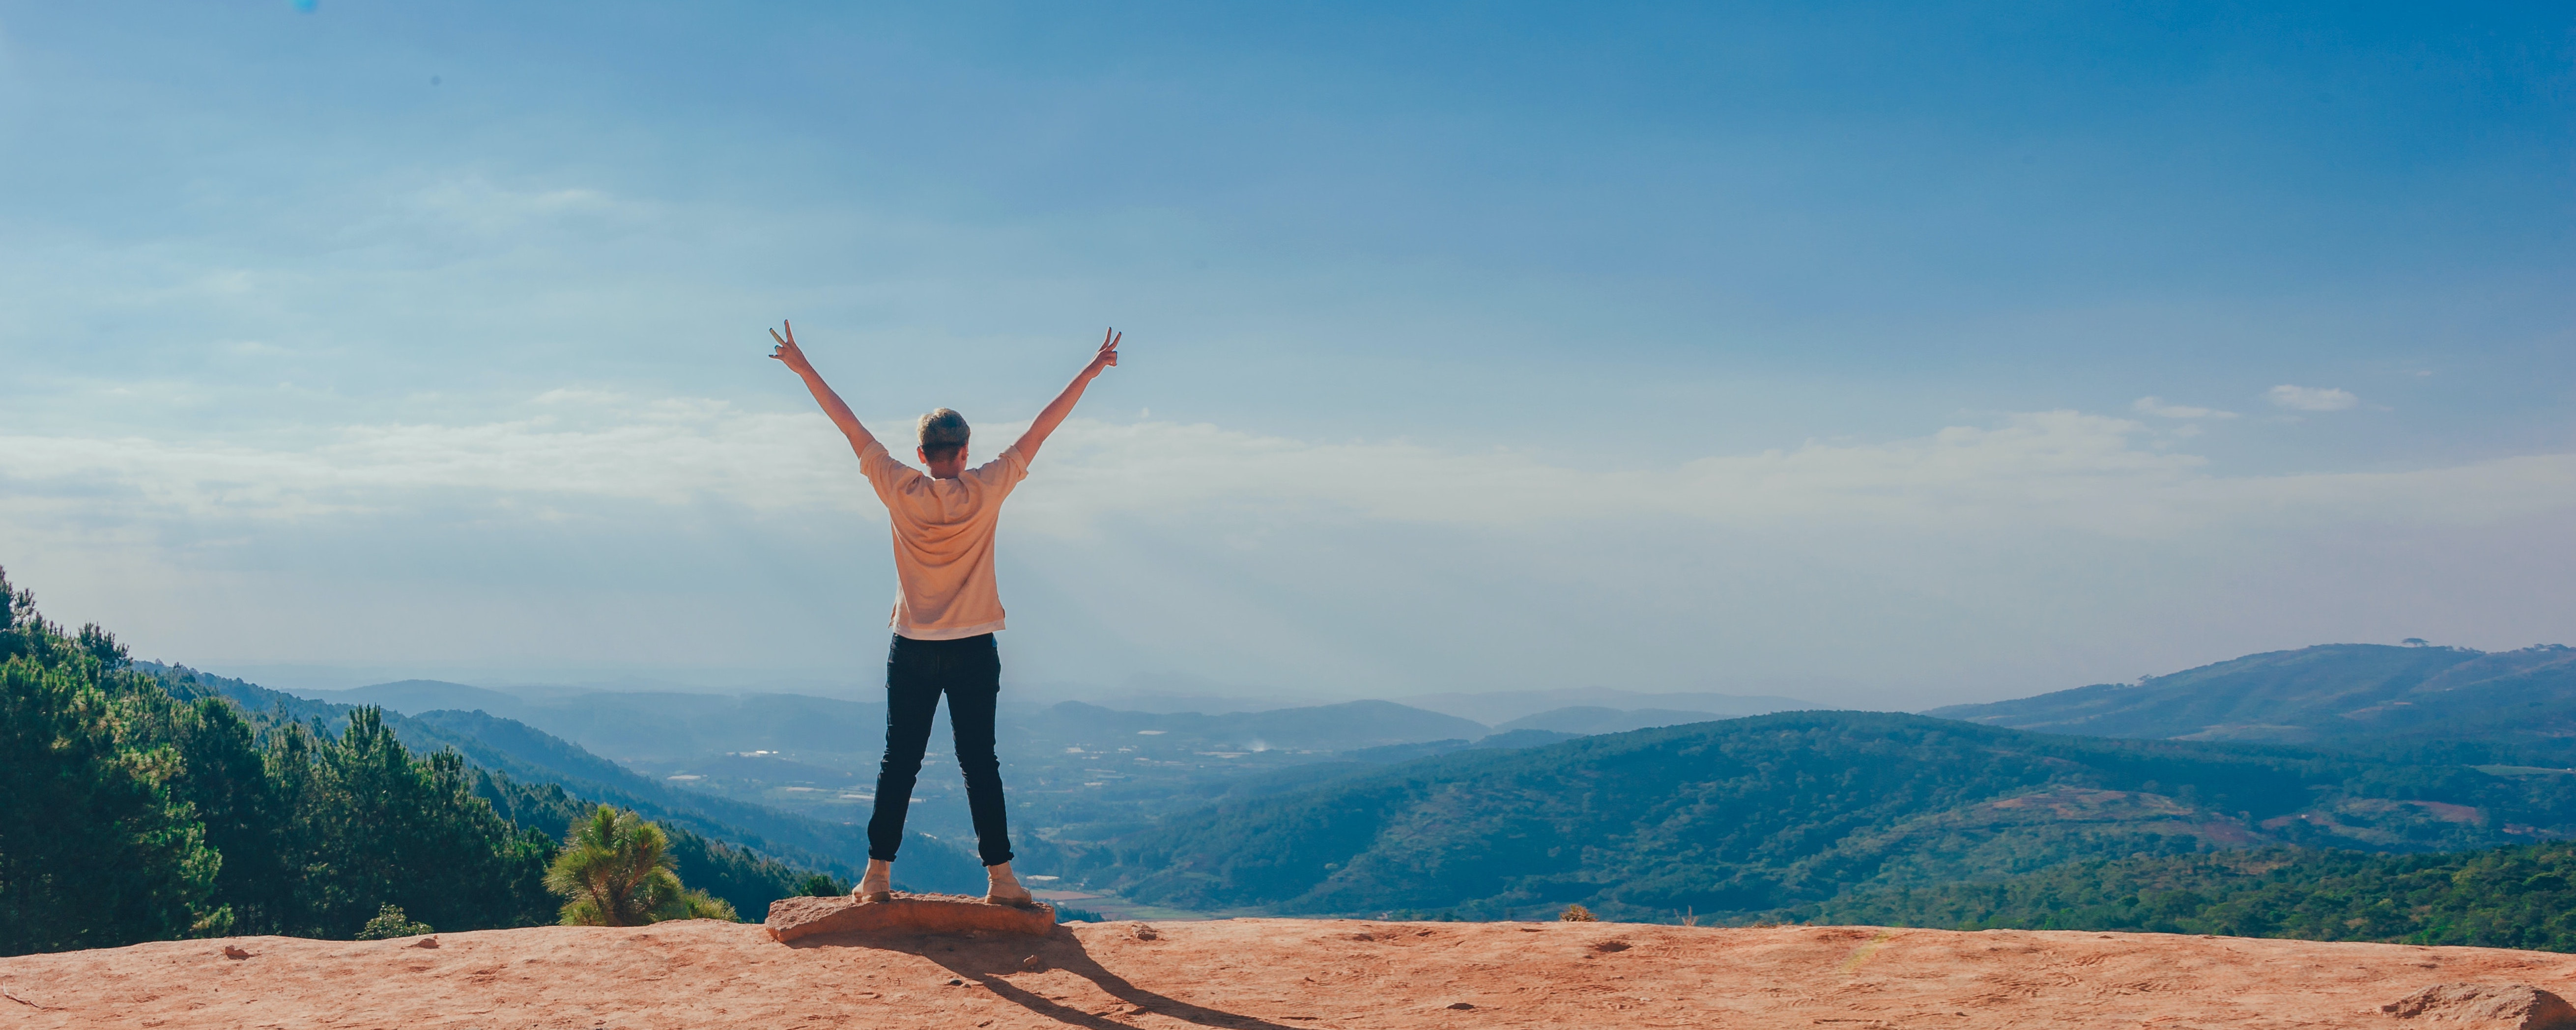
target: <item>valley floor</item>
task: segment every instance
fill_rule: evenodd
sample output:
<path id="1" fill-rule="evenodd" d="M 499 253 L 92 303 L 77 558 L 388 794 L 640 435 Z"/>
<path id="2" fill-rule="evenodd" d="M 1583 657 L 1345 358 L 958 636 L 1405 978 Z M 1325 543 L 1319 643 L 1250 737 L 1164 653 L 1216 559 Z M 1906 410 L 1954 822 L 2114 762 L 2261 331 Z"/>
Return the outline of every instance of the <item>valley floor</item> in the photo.
<path id="1" fill-rule="evenodd" d="M 334 1027 L 627 1028 L 730 1027 L 1245 1027 L 1249 1028 L 1628 1027 L 2407 1027 L 2378 1008 L 2430 984 L 2527 984 L 2564 993 L 2576 987 L 2576 956 L 2507 950 L 2082 932 L 1952 931 L 1858 927 L 1702 928 L 1606 923 L 1422 923 L 1246 919 L 1164 925 L 1113 923 L 1060 927 L 1051 938 L 769 940 L 759 926 L 693 920 L 634 929 L 552 928 L 441 934 L 434 950 L 403 940 L 355 943 L 279 938 L 191 941 L 0 959 L 0 1010 L 11 1027 Z M 226 958 L 228 944 L 252 957 Z"/>

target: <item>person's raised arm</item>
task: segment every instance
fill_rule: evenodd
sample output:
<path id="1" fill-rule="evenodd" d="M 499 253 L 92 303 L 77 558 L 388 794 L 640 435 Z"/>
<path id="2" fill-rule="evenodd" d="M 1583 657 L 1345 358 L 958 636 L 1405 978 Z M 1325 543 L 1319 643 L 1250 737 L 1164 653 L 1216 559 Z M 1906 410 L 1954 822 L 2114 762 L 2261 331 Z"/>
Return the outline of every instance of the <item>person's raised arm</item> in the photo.
<path id="1" fill-rule="evenodd" d="M 780 361 L 799 376 L 832 422 L 841 430 L 855 453 L 863 454 L 867 446 L 877 442 L 851 410 L 824 381 L 811 365 L 793 338 L 792 324 L 782 322 L 786 330 L 783 338 L 777 330 L 770 330 L 777 347 L 769 357 Z"/>
<path id="2" fill-rule="evenodd" d="M 1037 415 L 1032 424 L 1016 443 L 1024 461 L 1031 460 L 1045 440 L 1069 415 L 1083 394 L 1089 382 L 1100 374 L 1102 370 L 1118 363 L 1118 346 L 1124 335 L 1112 329 L 1104 333 L 1104 339 L 1089 364 Z"/>

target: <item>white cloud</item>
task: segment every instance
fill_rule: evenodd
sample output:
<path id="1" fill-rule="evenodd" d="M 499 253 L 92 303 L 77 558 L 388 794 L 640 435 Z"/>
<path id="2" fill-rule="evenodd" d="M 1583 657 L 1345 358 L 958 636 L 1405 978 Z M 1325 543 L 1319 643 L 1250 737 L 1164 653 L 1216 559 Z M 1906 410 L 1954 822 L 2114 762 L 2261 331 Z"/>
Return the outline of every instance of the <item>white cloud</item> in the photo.
<path id="1" fill-rule="evenodd" d="M 2158 397 L 2148 396 L 2140 398 L 2132 404 L 2132 409 L 2137 412 L 2169 419 L 2231 419 L 2239 416 L 2233 412 L 2202 407 L 2164 404 Z"/>
<path id="2" fill-rule="evenodd" d="M 2445 634 L 2544 634 L 2554 566 L 2531 572 L 2530 540 L 2553 538 L 2576 513 L 2576 455 L 2536 455 L 2394 473 L 2226 476 L 2136 421 L 2057 410 L 1893 440 L 1819 443 L 1628 470 L 1556 465 L 1520 451 L 1446 449 L 1399 441 L 1318 443 L 1197 424 L 1073 420 L 1047 445 L 1005 519 L 1005 575 L 1023 676 L 1107 683 L 1151 669 L 1312 689 L 1400 691 L 1468 681 L 1524 687 L 1614 679 L 1675 689 L 1791 672 L 1894 684 L 2066 686 L 2093 660 L 2160 671 L 2251 650 L 2367 635 L 2344 626 L 2424 626 L 2418 598 L 2461 594 L 2460 578 L 2504 584 L 2436 620 Z M 685 665 L 845 662 L 891 591 L 879 512 L 846 448 L 820 415 L 567 388 L 541 395 L 500 421 L 365 424 L 288 437 L 213 439 L 19 434 L 0 438 L 0 562 L 74 616 L 129 629 L 149 654 L 186 660 L 602 662 Z M 1007 441 L 1019 427 L 992 424 L 982 438 Z"/>
<path id="3" fill-rule="evenodd" d="M 2353 394 L 2340 388 L 2318 388 L 2285 384 L 2272 387 L 2266 394 L 2270 402 L 2279 407 L 2292 410 L 2317 412 L 2347 410 L 2356 406 L 2359 399 Z"/>
<path id="4" fill-rule="evenodd" d="M 2141 446 L 2141 423 L 2071 411 L 2018 414 L 1991 426 L 1953 426 L 1923 437 L 1710 456 L 1659 469 L 1611 470 L 1553 465 L 1512 450 L 1452 452 L 1401 441 L 1322 443 L 1253 434 L 1205 424 L 1071 420 L 1038 458 L 1036 487 L 1015 499 L 1016 523 L 1056 535 L 1082 535 L 1102 520 L 1186 518 L 1191 512 L 1244 511 L 1273 522 L 1317 518 L 1502 529 L 1680 518 L 1744 528 L 1833 525 L 1925 530 L 1943 526 L 2052 525 L 2118 537 L 2246 520 L 2475 521 L 2576 504 L 2576 456 L 2544 455 L 2398 473 L 2226 476 L 2208 473 L 2205 458 Z M 462 425 L 392 423 L 341 427 L 297 444 L 24 435 L 0 438 L 0 472 L 18 494 L 100 498 L 127 517 L 154 510 L 171 517 L 303 520 L 437 503 L 542 505 L 569 498 L 666 506 L 713 501 L 753 511 L 874 512 L 848 450 L 817 414 L 743 411 L 723 402 L 692 398 L 639 399 L 566 388 L 532 398 L 526 418 Z M 1020 427 L 995 424 L 982 435 L 996 446 Z"/>
<path id="5" fill-rule="evenodd" d="M 134 500 L 172 516 L 304 519 L 338 513 L 402 508 L 444 493 L 491 500 L 512 497 L 576 496 L 667 504 L 718 494 L 753 508 L 832 506 L 860 499 L 847 488 L 855 470 L 825 466 L 838 441 L 798 416 L 736 414 L 720 404 L 672 400 L 633 406 L 625 419 L 577 425 L 550 414 L 514 421 L 455 426 L 399 424 L 345 426 L 298 448 L 139 438 L 0 437 L 0 471 L 22 492 L 50 486 Z M 541 399 L 551 404 L 580 396 L 557 393 Z"/>

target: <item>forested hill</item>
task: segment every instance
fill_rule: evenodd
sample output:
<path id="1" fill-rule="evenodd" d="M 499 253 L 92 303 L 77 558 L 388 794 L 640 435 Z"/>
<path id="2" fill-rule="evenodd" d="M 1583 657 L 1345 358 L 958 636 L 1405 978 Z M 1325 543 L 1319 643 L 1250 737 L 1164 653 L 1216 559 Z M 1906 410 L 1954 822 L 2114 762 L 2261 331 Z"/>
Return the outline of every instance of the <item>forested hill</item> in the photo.
<path id="1" fill-rule="evenodd" d="M 795 864 L 852 879 L 867 860 L 864 827 L 819 820 L 722 797 L 678 790 L 518 721 L 475 711 L 439 710 L 409 716 L 383 711 L 382 722 L 410 748 L 424 753 L 452 747 L 474 765 L 523 783 L 557 785 L 584 799 L 632 808 L 672 829 L 685 829 L 712 839 L 746 847 Z M 134 663 L 181 697 L 221 696 L 254 715 L 284 722 L 343 724 L 356 706 L 307 699 L 179 666 Z M 978 859 L 954 845 L 914 832 L 903 847 L 904 886 L 925 890 L 980 891 L 984 879 Z"/>
<path id="2" fill-rule="evenodd" d="M 1957 884 L 1872 892 L 1772 914 L 1783 921 L 1969 929 L 2114 930 L 2576 951 L 2576 842 L 2555 842 L 2467 853 L 2395 855 L 2267 849 L 2201 855 L 2140 857 L 2076 862 L 1995 883 Z"/>
<path id="3" fill-rule="evenodd" d="M 0 954 L 96 947 L 192 936 L 271 934 L 348 939 L 390 904 L 435 929 L 460 930 L 553 923 L 559 902 L 541 882 L 561 832 L 589 803 L 551 785 L 531 786 L 470 763 L 455 749 L 416 755 L 372 708 L 346 712 L 338 727 L 251 713 L 193 683 L 174 695 L 159 677 L 134 669 L 114 637 L 94 625 L 70 635 L 42 618 L 29 594 L 12 589 L 0 574 Z M 750 912 L 806 886 L 806 872 L 673 828 L 670 845 L 683 877 Z"/>
<path id="4" fill-rule="evenodd" d="M 2484 748 L 2492 758 L 2563 762 L 2576 758 L 2576 650 L 2558 644 L 2494 653 L 2454 648 L 2343 644 L 2252 655 L 2130 684 L 2096 685 L 2004 702 L 1933 709 L 1929 715 L 2010 728 L 2128 738 L 2272 742 L 2375 749 L 2457 745 Z"/>
<path id="5" fill-rule="evenodd" d="M 1287 793 L 1196 810 L 1082 853 L 1087 881 L 1143 901 L 1200 909 L 1310 914 L 1408 912 L 1477 918 L 1551 911 L 1573 901 L 1618 918 L 1746 915 L 1830 898 L 1857 887 L 1999 878 L 2078 858 L 2286 844 L 2396 851 L 2461 850 L 2576 833 L 2576 777 L 2493 775 L 2460 765 L 2408 766 L 2216 745 L 2042 735 L 1900 714 L 1808 711 L 1594 737 L 1526 750 L 1448 754 Z"/>

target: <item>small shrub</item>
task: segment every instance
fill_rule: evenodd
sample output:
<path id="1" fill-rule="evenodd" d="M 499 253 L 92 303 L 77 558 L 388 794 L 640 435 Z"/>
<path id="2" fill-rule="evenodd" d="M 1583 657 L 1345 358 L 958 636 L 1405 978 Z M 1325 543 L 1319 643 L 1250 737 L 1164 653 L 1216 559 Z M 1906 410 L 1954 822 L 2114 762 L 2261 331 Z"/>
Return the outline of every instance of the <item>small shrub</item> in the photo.
<path id="1" fill-rule="evenodd" d="M 388 903 L 381 906 L 379 912 L 364 924 L 356 936 L 357 940 L 379 940 L 432 934 L 433 930 L 428 924 L 411 921 L 402 908 Z"/>
<path id="2" fill-rule="evenodd" d="M 676 860 L 668 850 L 668 835 L 633 811 L 621 811 L 603 803 L 585 819 L 576 821 L 544 880 L 547 888 L 567 899 L 560 910 L 562 926 L 636 926 L 671 919 L 717 919 L 739 921 L 733 906 L 699 889 L 685 889 L 675 874 Z"/>
<path id="3" fill-rule="evenodd" d="M 737 911 L 729 901 L 713 897 L 703 889 L 690 888 L 684 891 L 673 903 L 669 903 L 655 913 L 655 920 L 682 919 L 714 919 L 732 922 L 740 921 Z"/>
<path id="4" fill-rule="evenodd" d="M 1572 922 L 1598 922 L 1597 916 L 1578 903 L 1569 905 L 1559 917 L 1559 921 Z"/>

